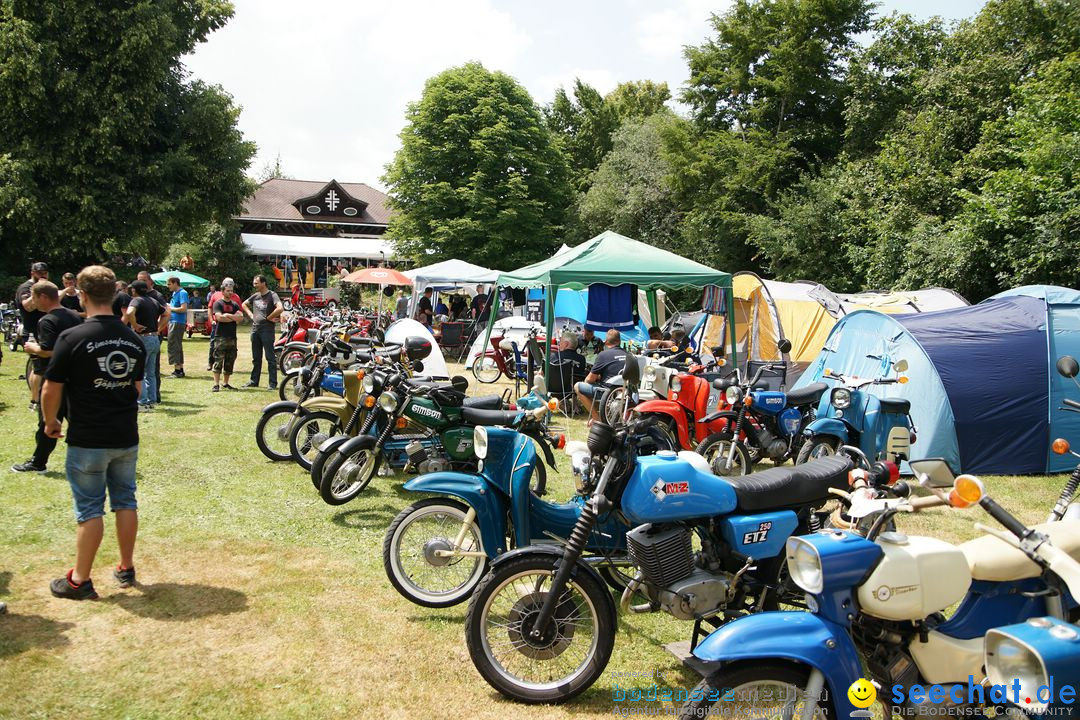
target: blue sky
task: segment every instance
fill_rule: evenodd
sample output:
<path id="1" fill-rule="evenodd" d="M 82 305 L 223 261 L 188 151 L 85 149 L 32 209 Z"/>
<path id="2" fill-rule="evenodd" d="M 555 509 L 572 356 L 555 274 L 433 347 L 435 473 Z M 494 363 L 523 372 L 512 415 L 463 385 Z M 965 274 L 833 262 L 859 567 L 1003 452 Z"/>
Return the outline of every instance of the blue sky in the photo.
<path id="1" fill-rule="evenodd" d="M 291 0 L 234 0 L 236 11 L 232 21 L 185 61 L 193 76 L 223 86 L 243 108 L 239 124 L 246 137 L 260 146 L 251 171 L 253 175 L 279 155 L 287 174 L 302 179 L 364 182 L 379 187 L 383 168 L 395 153 L 407 103 L 419 98 L 426 79 L 448 67 L 473 60 L 515 76 L 541 105 L 550 101 L 557 87 L 570 85 L 576 76 L 605 92 L 625 80 L 666 81 L 675 95 L 687 76 L 682 46 L 700 43 L 709 36 L 709 14 L 723 12 L 730 3 L 704 0 L 567 0 L 398 0 L 388 3 L 327 0 L 299 4 Z M 971 17 L 984 5 L 983 0 L 942 2 L 892 0 L 880 4 L 881 15 L 897 10 L 925 18 L 936 14 L 950 20 Z"/>

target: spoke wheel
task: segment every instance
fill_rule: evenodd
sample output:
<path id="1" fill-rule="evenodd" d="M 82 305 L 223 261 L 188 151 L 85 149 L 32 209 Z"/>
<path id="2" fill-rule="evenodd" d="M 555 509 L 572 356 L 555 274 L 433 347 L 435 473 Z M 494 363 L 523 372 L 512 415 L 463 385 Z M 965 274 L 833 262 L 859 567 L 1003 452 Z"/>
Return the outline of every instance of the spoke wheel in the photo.
<path id="1" fill-rule="evenodd" d="M 466 640 L 474 665 L 487 682 L 507 697 L 525 703 L 559 703 L 569 700 L 591 686 L 607 666 L 614 642 L 615 620 L 608 589 L 592 574 L 581 570 L 568 582 L 559 599 L 551 622 L 540 636 L 532 636 L 533 624 L 549 592 L 554 573 L 554 556 L 536 553 L 523 555 L 507 561 L 490 572 L 473 595 L 466 618 Z"/>
<path id="2" fill-rule="evenodd" d="M 320 494 L 324 501 L 331 505 L 340 505 L 348 502 L 365 489 L 378 470 L 382 460 L 382 454 L 376 443 L 376 438 L 368 436 L 361 439 L 348 453 L 337 451 L 325 462 L 319 488 Z"/>
<path id="3" fill-rule="evenodd" d="M 280 407 L 263 414 L 257 424 L 255 432 L 257 445 L 262 453 L 272 461 L 284 461 L 292 458 L 289 442 L 289 435 L 294 419 L 295 407 Z"/>
<path id="4" fill-rule="evenodd" d="M 482 355 L 476 358 L 472 365 L 472 371 L 476 379 L 482 383 L 494 383 L 500 378 L 502 373 L 493 357 Z"/>
<path id="5" fill-rule="evenodd" d="M 750 474 L 752 464 L 749 454 L 744 444 L 733 440 L 729 432 L 711 434 L 697 446 L 695 451 L 699 454 L 708 462 L 713 473 L 718 476 L 726 477 Z M 734 446 L 734 455 L 731 454 Z"/>
<path id="6" fill-rule="evenodd" d="M 467 599 L 486 572 L 488 565 L 487 557 L 441 557 L 436 554 L 439 550 L 451 550 L 466 518 L 469 507 L 455 500 L 444 498 L 431 498 L 409 506 L 396 517 L 387 531 L 383 546 L 384 566 L 388 579 L 398 592 L 413 603 L 427 607 L 440 608 L 456 605 Z M 460 549 L 469 552 L 484 552 L 479 529 L 474 520 L 468 527 Z"/>
<path id="7" fill-rule="evenodd" d="M 326 439 L 341 432 L 340 419 L 336 414 L 325 411 L 315 411 L 309 413 L 293 424 L 289 436 L 289 446 L 292 459 L 304 469 L 310 471 L 312 461 L 318 452 L 318 449 Z"/>

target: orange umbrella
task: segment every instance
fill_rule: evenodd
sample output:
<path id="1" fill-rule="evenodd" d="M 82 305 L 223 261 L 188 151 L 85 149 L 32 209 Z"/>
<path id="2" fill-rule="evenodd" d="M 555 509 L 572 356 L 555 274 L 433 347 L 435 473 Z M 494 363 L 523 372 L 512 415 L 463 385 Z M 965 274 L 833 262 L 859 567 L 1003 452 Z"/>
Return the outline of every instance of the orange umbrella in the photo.
<path id="1" fill-rule="evenodd" d="M 342 278 L 342 282 L 378 285 L 413 285 L 412 279 L 397 271 L 389 268 L 369 267 L 351 273 Z"/>

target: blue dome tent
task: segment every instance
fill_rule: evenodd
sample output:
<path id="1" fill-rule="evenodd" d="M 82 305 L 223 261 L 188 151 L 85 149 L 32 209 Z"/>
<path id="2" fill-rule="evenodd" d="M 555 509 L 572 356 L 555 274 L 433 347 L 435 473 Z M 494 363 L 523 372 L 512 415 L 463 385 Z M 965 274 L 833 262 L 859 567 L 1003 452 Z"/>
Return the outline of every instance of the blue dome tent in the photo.
<path id="1" fill-rule="evenodd" d="M 900 358 L 909 361 L 909 383 L 874 386 L 871 391 L 881 396 L 909 399 L 919 439 L 912 447 L 912 458 L 945 457 L 957 472 L 1023 474 L 1070 471 L 1075 465 L 1074 458 L 1052 454 L 1049 446 L 1055 437 L 1080 440 L 1080 414 L 1058 411 L 1062 399 L 1080 394 L 1071 381 L 1056 374 L 1056 358 L 1068 354 L 1080 357 L 1080 292 L 1058 287 L 1030 286 L 1004 292 L 974 306 L 913 315 L 890 316 L 871 311 L 855 311 L 837 322 L 820 354 L 796 384 L 797 388 L 822 379 L 825 369 L 862 377 L 878 377 Z"/>

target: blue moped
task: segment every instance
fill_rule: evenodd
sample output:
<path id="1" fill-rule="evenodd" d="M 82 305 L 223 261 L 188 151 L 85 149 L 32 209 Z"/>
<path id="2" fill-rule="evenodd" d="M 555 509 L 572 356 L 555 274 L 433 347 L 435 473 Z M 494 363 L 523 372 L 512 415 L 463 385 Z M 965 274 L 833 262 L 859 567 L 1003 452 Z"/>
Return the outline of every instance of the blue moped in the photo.
<path id="1" fill-rule="evenodd" d="M 897 483 L 894 498 L 882 500 L 884 511 L 866 537 L 839 529 L 787 540 L 787 565 L 792 581 L 805 591 L 810 613 L 772 612 L 741 618 L 710 634 L 692 653 L 712 668 L 683 710 L 683 717 L 699 717 L 718 706 L 735 714 L 750 704 L 759 716 L 786 707 L 789 718 L 869 717 L 863 695 L 852 686 L 867 674 L 886 710 L 908 716 L 935 714 L 975 714 L 988 700 L 968 691 L 983 678 L 983 639 L 992 628 L 1047 615 L 1066 621 L 1076 617 L 1076 597 L 1080 595 L 1080 523 L 1065 521 L 1027 528 L 986 494 L 976 477 L 960 476 L 950 494 L 908 500 L 906 483 Z M 1010 533 L 979 526 L 987 535 L 957 547 L 932 538 L 880 531 L 896 513 L 946 502 L 956 508 L 979 504 Z M 932 490 L 953 479 L 945 460 L 929 459 L 910 463 L 922 486 Z M 761 696 L 768 688 L 773 705 L 761 707 Z M 931 700 L 924 691 L 931 686 L 941 686 Z M 959 602 L 956 611 L 947 620 L 943 611 Z"/>
<path id="2" fill-rule="evenodd" d="M 835 454 L 842 445 L 857 446 L 871 461 L 890 460 L 898 464 L 910 457 L 910 445 L 916 441 L 915 428 L 910 416 L 910 401 L 902 398 L 881 398 L 867 391 L 870 387 L 897 383 L 904 384 L 909 380 L 902 374 L 909 367 L 905 359 L 890 365 L 899 375 L 890 378 L 889 362 L 882 360 L 886 367 L 881 377 L 871 379 L 848 376 L 826 369 L 823 379 L 839 383 L 830 392 L 821 396 L 815 419 L 803 431 L 805 439 L 797 456 L 796 465 L 814 458 Z"/>

